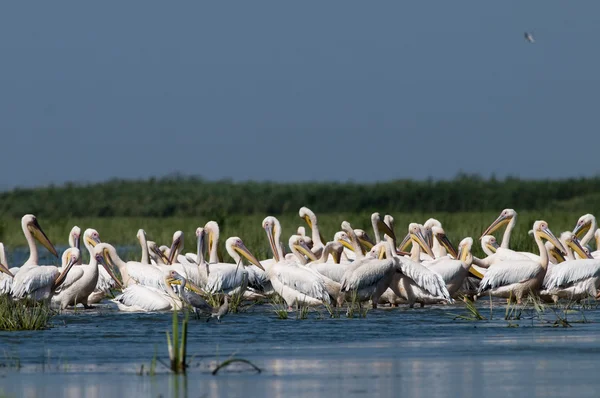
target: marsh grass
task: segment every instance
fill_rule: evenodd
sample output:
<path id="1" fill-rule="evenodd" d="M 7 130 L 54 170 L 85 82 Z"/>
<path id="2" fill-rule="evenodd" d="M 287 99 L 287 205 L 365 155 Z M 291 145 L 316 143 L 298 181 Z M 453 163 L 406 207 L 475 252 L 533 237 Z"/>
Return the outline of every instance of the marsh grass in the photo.
<path id="1" fill-rule="evenodd" d="M 303 320 L 308 318 L 309 308 L 308 304 L 307 306 L 304 302 L 302 303 L 296 303 L 296 319 L 299 320 Z"/>
<path id="2" fill-rule="evenodd" d="M 288 310 L 286 305 L 284 301 L 280 295 L 278 294 L 273 294 L 270 299 L 270 303 L 274 313 L 277 315 L 278 319 L 288 319 Z"/>
<path id="3" fill-rule="evenodd" d="M 475 303 L 466 296 L 460 296 L 460 299 L 465 303 L 465 307 L 467 311 L 467 315 L 453 315 L 455 320 L 457 319 L 469 321 L 473 321 L 488 320 L 488 318 L 484 317 L 475 306 Z M 490 303 L 491 306 L 491 300 Z"/>
<path id="4" fill-rule="evenodd" d="M 173 310 L 172 327 L 172 337 L 166 330 L 167 344 L 170 362 L 170 366 L 169 367 L 171 371 L 177 374 L 181 373 L 185 375 L 187 366 L 186 359 L 187 339 L 189 315 L 189 311 L 186 311 L 181 325 L 181 336 L 179 333 L 179 327 L 178 310 Z"/>
<path id="5" fill-rule="evenodd" d="M 340 315 L 339 308 L 331 305 L 332 304 L 326 303 L 324 303 L 324 307 L 329 314 L 330 318 L 340 318 Z"/>
<path id="6" fill-rule="evenodd" d="M 50 320 L 57 313 L 50 309 L 48 303 L 42 302 L 38 303 L 21 301 L 16 301 L 5 295 L 0 297 L 0 330 L 10 331 L 29 330 L 42 330 L 50 327 Z"/>

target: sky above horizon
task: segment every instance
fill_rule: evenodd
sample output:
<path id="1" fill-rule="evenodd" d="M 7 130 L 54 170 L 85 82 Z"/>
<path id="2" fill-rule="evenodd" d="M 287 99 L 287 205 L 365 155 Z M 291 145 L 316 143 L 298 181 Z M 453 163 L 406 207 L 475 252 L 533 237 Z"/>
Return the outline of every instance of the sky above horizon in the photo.
<path id="1" fill-rule="evenodd" d="M 2 140 L 0 189 L 75 182 L 95 182 L 115 178 L 143 178 L 178 173 L 212 179 L 292 181 L 320 180 L 367 181 L 400 178 L 451 178 L 460 172 L 529 178 L 557 178 L 597 175 L 600 171 L 595 153 L 577 145 L 597 142 L 600 55 L 596 42 L 600 34 L 600 2 L 540 1 L 466 2 L 401 2 L 180 2 L 133 1 L 113 3 L 83 2 L 14 2 L 3 4 L 0 16 L 0 49 L 2 56 L 0 101 Z M 535 43 L 525 41 L 524 31 L 533 31 Z"/>

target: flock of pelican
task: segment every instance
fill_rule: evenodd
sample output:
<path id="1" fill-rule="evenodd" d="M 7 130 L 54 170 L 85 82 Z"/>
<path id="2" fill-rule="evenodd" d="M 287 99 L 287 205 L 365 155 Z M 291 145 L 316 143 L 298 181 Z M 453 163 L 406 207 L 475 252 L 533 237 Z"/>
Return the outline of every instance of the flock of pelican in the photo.
<path id="1" fill-rule="evenodd" d="M 561 299 L 578 300 L 597 296 L 600 283 L 600 250 L 592 251 L 586 246 L 595 236 L 596 248 L 600 248 L 600 233 L 594 216 L 589 213 L 579 218 L 572 232 L 563 232 L 558 239 L 550 230 L 547 221 L 536 221 L 531 232 L 538 248 L 538 253 L 520 252 L 509 249 L 510 238 L 517 221 L 517 212 L 506 208 L 483 233 L 479 241 L 487 257 L 477 258 L 471 252 L 474 242 L 471 237 L 464 238 L 456 248 L 447 237 L 441 223 L 435 219 L 429 219 L 423 224 L 411 223 L 402 242 L 397 243 L 393 217 L 372 213 L 373 241 L 364 230 L 353 229 L 349 222 L 343 221 L 340 229 L 329 242 L 320 233 L 316 215 L 305 206 L 298 212 L 311 231 L 310 235 L 300 226 L 287 242 L 288 253 L 282 241 L 283 230 L 278 219 L 269 215 L 262 223 L 273 257 L 262 260 L 256 258 L 239 237 L 229 237 L 224 245 L 234 263 L 221 262 L 218 256 L 219 225 L 212 220 L 195 231 L 197 245 L 195 253 L 183 253 L 183 231 L 175 232 L 170 246 L 159 246 L 146 238 L 145 230 L 140 229 L 137 235 L 141 248 L 140 261 L 123 261 L 114 246 L 101 240 L 97 230 L 73 227 L 69 235 L 69 247 L 62 255 L 61 266 L 40 265 L 36 241 L 58 258 L 58 253 L 42 229 L 35 216 L 27 213 L 22 219 L 22 227 L 30 252 L 28 260 L 20 267 L 8 268 L 4 247 L 0 242 L 0 294 L 9 295 L 16 300 L 49 301 L 52 306 L 62 309 L 80 304 L 88 308 L 106 298 L 114 290 L 120 291 L 113 300 L 121 311 L 166 311 L 190 306 L 196 312 L 211 312 L 219 318 L 227 312 L 228 297 L 255 300 L 278 294 L 288 306 L 343 306 L 345 302 L 370 303 L 374 309 L 379 305 L 449 304 L 459 297 L 497 296 L 520 302 L 530 294 L 551 302 Z M 216 309 L 206 303 L 208 295 L 224 300 L 224 305 Z M 82 264 L 81 239 L 90 256 L 89 264 Z M 492 234 L 503 227 L 505 231 L 500 245 Z"/>

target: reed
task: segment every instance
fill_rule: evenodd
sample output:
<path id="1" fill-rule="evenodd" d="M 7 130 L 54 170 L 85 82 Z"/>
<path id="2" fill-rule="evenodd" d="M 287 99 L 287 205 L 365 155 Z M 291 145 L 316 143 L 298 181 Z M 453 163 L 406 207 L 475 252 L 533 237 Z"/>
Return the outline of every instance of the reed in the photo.
<path id="1" fill-rule="evenodd" d="M 187 337 L 188 330 L 189 312 L 185 310 L 185 314 L 181 324 L 181 334 L 179 334 L 179 327 L 178 310 L 173 310 L 172 327 L 172 337 L 167 330 L 166 332 L 168 349 L 170 361 L 170 370 L 175 373 L 185 374 L 187 366 L 186 359 Z"/>
<path id="2" fill-rule="evenodd" d="M 23 301 L 15 301 L 10 297 L 5 295 L 0 297 L 0 330 L 10 331 L 29 330 L 42 330 L 50 327 L 50 320 L 56 313 L 50 309 L 48 304 L 44 302 L 36 303 L 34 302 L 30 303 Z"/>

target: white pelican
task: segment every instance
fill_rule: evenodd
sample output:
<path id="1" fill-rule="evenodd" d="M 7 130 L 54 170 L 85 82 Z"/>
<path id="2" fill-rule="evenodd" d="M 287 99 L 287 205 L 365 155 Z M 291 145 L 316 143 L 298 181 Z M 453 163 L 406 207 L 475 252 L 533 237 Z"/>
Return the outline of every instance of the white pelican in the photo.
<path id="1" fill-rule="evenodd" d="M 346 270 L 348 263 L 340 263 L 341 254 L 344 248 L 344 246 L 338 242 L 328 242 L 324 247 L 321 258 L 319 260 L 308 263 L 307 267 L 311 268 L 332 280 L 337 282 L 341 282 L 343 275 Z M 333 256 L 333 262 L 328 260 L 329 255 Z"/>
<path id="2" fill-rule="evenodd" d="M 507 260 L 531 260 L 535 261 L 539 260 L 539 256 L 533 253 L 525 252 L 518 252 L 510 249 L 509 246 L 512 231 L 516 225 L 517 215 L 516 211 L 512 209 L 504 209 L 494 222 L 484 231 L 480 239 L 494 232 L 503 226 L 507 224 L 500 247 L 495 252 L 494 256 L 490 256 L 488 261 Z M 475 263 L 479 266 L 477 259 L 475 259 Z"/>
<path id="3" fill-rule="evenodd" d="M 430 218 L 422 225 L 428 233 L 426 236 L 428 239 L 428 244 L 430 244 L 433 252 L 436 259 L 439 258 L 444 257 L 449 253 L 446 251 L 451 251 L 452 258 L 456 258 L 456 251 L 448 239 L 442 227 L 441 222 L 434 218 Z M 436 231 L 440 235 L 440 239 L 435 239 L 436 235 Z M 453 248 L 448 250 L 448 245 Z M 445 240 L 443 244 L 441 240 Z"/>
<path id="4" fill-rule="evenodd" d="M 423 229 L 419 224 L 411 223 L 408 229 L 408 235 L 412 243 L 411 257 L 397 257 L 399 264 L 401 274 L 396 273 L 393 278 L 390 287 L 396 295 L 407 301 L 411 309 L 416 301 L 422 305 L 426 304 L 431 304 L 443 302 L 453 302 L 442 276 L 435 271 L 423 266 L 420 262 L 422 248 L 430 257 L 434 256 L 423 233 Z"/>
<path id="5" fill-rule="evenodd" d="M 314 212 L 306 207 L 302 207 L 299 211 L 300 218 L 304 219 L 308 225 L 311 230 L 312 247 L 312 251 L 316 256 L 320 256 L 325 244 L 325 241 L 321 235 L 319 229 L 318 225 L 317 218 Z"/>
<path id="6" fill-rule="evenodd" d="M 455 259 L 451 259 L 446 256 L 432 261 L 421 263 L 426 267 L 442 276 L 450 296 L 454 296 L 455 294 L 461 287 L 466 277 L 468 276 L 472 261 L 472 256 L 470 252 L 472 247 L 473 242 L 472 238 L 468 237 L 462 240 L 459 245 L 459 255 L 455 253 Z M 438 227 L 433 226 L 434 237 Z"/>
<path id="7" fill-rule="evenodd" d="M 25 280 L 31 281 L 26 275 L 40 267 L 37 248 L 35 242 L 36 239 L 54 255 L 58 257 L 56 250 L 46 235 L 41 228 L 35 216 L 30 214 L 27 214 L 22 217 L 21 223 L 22 229 L 28 243 L 30 255 L 27 261 L 21 266 L 19 271 L 14 277 L 11 289 L 11 293 L 13 297 L 20 298 L 24 297 L 42 287 L 40 286 L 32 286 L 30 281 L 25 287 Z M 40 294 L 33 294 L 34 297 L 42 296 L 49 298 L 49 291 L 44 288 Z M 35 271 L 37 276 L 40 272 L 48 272 L 48 279 L 54 275 L 49 268 L 48 270 Z"/>
<path id="8" fill-rule="evenodd" d="M 98 232 L 95 229 L 87 228 L 83 235 L 84 244 L 90 256 L 90 263 L 83 267 L 84 271 L 90 275 L 82 279 L 85 280 L 93 279 L 97 271 L 96 281 L 94 288 L 89 294 L 86 301 L 79 301 L 87 308 L 88 306 L 99 302 L 108 295 L 113 288 L 120 282 L 110 273 L 94 259 L 94 247 L 101 242 Z M 91 264 L 95 264 L 97 270 L 95 272 Z M 86 292 L 88 289 L 86 284 L 86 288 L 81 290 Z M 85 282 L 81 281 L 78 283 L 82 284 Z"/>
<path id="9" fill-rule="evenodd" d="M 573 231 L 576 235 L 582 245 L 586 245 L 590 242 L 594 235 L 597 229 L 597 222 L 595 216 L 591 214 L 585 214 L 580 217 Z"/>
<path id="10" fill-rule="evenodd" d="M 236 263 L 208 263 L 208 280 L 206 286 L 207 291 L 213 293 L 221 293 L 231 295 L 238 293 L 243 294 L 246 289 L 248 281 L 248 274 L 242 261 L 242 256 L 256 266 L 264 271 L 263 267 L 253 254 L 247 249 L 242 240 L 238 237 L 231 237 L 226 240 L 225 246 L 228 253 Z"/>
<path id="11" fill-rule="evenodd" d="M 567 249 L 568 260 L 550 266 L 546 274 L 544 281 L 544 286 L 545 290 L 541 292 L 541 296 L 551 296 L 555 303 L 560 298 L 566 298 L 570 300 L 580 300 L 587 297 L 596 298 L 600 284 L 600 259 L 591 258 L 585 252 L 575 234 L 571 232 L 561 233 L 561 240 Z M 570 249 L 575 251 L 582 259 L 575 259 Z"/>
<path id="12" fill-rule="evenodd" d="M 93 252 L 90 258 L 89 264 L 78 265 L 70 270 L 63 283 L 55 289 L 55 292 L 50 302 L 61 309 L 65 309 L 69 306 L 75 306 L 79 303 L 83 304 L 85 308 L 94 308 L 88 305 L 88 298 L 92 293 L 96 287 L 99 273 L 98 269 L 99 265 Z M 63 265 L 68 264 L 70 260 L 69 256 L 75 255 L 68 252 L 77 248 L 71 248 L 63 253 Z M 105 266 L 108 275 L 111 279 L 114 277 L 118 287 L 122 288 L 118 282 L 111 269 Z M 90 231 L 86 230 L 84 237 L 89 239 Z"/>
<path id="13" fill-rule="evenodd" d="M 539 249 L 540 253 L 539 260 L 509 260 L 497 262 L 490 266 L 483 278 L 478 289 L 478 294 L 480 295 L 487 290 L 491 290 L 491 295 L 506 298 L 514 298 L 517 303 L 521 303 L 522 298 L 532 293 L 537 295 L 540 291 L 548 266 L 548 254 L 544 244 L 542 238 L 546 239 L 555 245 L 560 250 L 564 252 L 565 250 L 562 244 L 552 233 L 548 228 L 548 224 L 544 221 L 536 221 L 533 226 L 534 238 Z"/>
<path id="14" fill-rule="evenodd" d="M 36 301 L 49 300 L 66 280 L 73 266 L 79 261 L 80 251 L 75 248 L 68 248 L 63 257 L 64 262 L 62 269 L 55 266 L 36 266 L 26 272 L 20 280 L 18 285 L 16 282 L 16 276 L 13 284 L 11 294 L 15 299 L 28 298 Z"/>
<path id="15" fill-rule="evenodd" d="M 131 261 L 126 262 L 121 259 L 117 253 L 115 247 L 107 243 L 100 243 L 95 246 L 94 251 L 95 254 L 101 253 L 104 257 L 104 261 L 111 267 L 118 267 L 122 280 L 122 286 L 127 287 L 137 284 L 143 285 L 165 290 L 164 274 L 169 268 L 147 264 L 143 264 L 139 262 Z"/>
<path id="16" fill-rule="evenodd" d="M 338 305 L 342 306 L 344 298 L 349 301 L 356 299 L 359 303 L 370 300 L 372 301 L 372 307 L 377 308 L 380 296 L 386 291 L 396 271 L 396 264 L 393 258 L 380 259 L 363 256 L 361 251 L 360 244 L 356 235 L 348 222 L 344 221 L 341 225 L 342 230 L 347 233 L 356 254 L 356 260 L 352 263 L 348 265 L 341 281 L 341 293 L 338 297 Z"/>
<path id="17" fill-rule="evenodd" d="M 68 240 L 69 244 L 70 247 L 74 247 L 80 250 L 80 239 L 81 229 L 77 226 L 73 226 L 69 234 Z M 82 257 L 79 260 L 80 265 L 82 261 Z"/>
<path id="18" fill-rule="evenodd" d="M 319 277 L 309 270 L 294 263 L 283 260 L 282 256 L 283 252 L 279 244 L 281 237 L 281 226 L 278 220 L 274 217 L 268 215 L 263 221 L 262 225 L 267 235 L 272 252 L 274 257 L 274 261 L 263 261 L 263 265 L 266 271 L 266 276 L 270 281 L 275 292 L 281 296 L 290 308 L 295 304 L 304 305 L 320 305 L 324 303 L 330 303 L 330 298 L 324 283 L 323 279 Z"/>
<path id="19" fill-rule="evenodd" d="M 10 293 L 13 280 L 14 276 L 19 269 L 18 267 L 13 268 L 9 269 L 4 247 L 3 243 L 0 243 L 0 295 L 8 294 Z"/>
<path id="20" fill-rule="evenodd" d="M 375 241 L 376 244 L 382 241 L 380 234 L 380 230 L 385 234 L 391 237 L 395 240 L 396 238 L 391 225 L 386 224 L 381 218 L 379 212 L 374 212 L 371 216 L 371 222 L 374 233 Z M 386 216 L 391 223 L 393 223 L 393 218 L 390 216 Z"/>
<path id="21" fill-rule="evenodd" d="M 481 239 L 481 246 L 483 251 L 487 256 L 491 256 L 492 255 L 496 252 L 499 247 L 499 246 L 496 239 L 493 235 L 484 235 Z"/>

